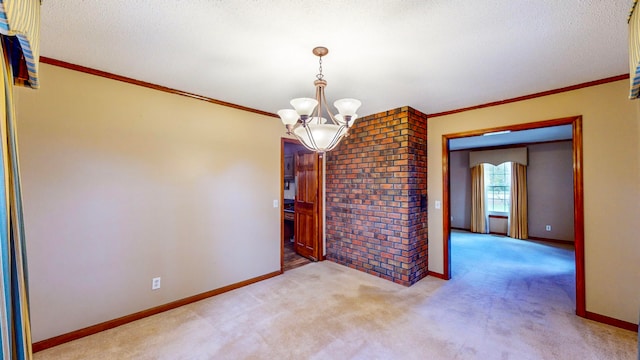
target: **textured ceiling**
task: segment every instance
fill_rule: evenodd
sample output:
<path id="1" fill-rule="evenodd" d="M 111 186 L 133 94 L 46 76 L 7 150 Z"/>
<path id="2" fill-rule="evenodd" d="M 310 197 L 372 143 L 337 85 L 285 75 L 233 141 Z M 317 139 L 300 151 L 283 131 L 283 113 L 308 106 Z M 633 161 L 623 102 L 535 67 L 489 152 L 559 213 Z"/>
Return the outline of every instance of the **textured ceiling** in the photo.
<path id="1" fill-rule="evenodd" d="M 402 0 L 299 1 L 289 0 L 252 1 L 228 0 L 120 0 L 98 1 L 70 0 L 61 1 L 45 0 L 42 5 L 41 49 L 44 56 L 273 113 L 288 106 L 289 98 L 314 95 L 313 81 L 318 69 L 317 59 L 310 51 L 319 44 L 328 47 L 330 52 L 323 60 L 329 102 L 345 96 L 362 100 L 361 116 L 407 105 L 430 114 L 539 92 L 622 74 L 628 71 L 627 29 L 626 21 L 632 0 Z"/>

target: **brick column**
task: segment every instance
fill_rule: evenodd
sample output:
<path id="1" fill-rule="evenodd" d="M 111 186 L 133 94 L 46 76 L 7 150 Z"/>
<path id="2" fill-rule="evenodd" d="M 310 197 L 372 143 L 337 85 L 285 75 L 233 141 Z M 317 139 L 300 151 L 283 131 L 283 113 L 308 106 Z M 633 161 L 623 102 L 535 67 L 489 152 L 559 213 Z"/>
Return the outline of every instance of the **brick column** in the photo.
<path id="1" fill-rule="evenodd" d="M 334 150 L 327 155 L 326 170 L 326 259 L 408 286 L 427 275 L 428 260 L 427 217 L 427 156 L 426 152 L 427 130 L 427 120 L 425 115 L 409 107 L 401 108 L 372 115 L 357 120 L 348 137 Z"/>

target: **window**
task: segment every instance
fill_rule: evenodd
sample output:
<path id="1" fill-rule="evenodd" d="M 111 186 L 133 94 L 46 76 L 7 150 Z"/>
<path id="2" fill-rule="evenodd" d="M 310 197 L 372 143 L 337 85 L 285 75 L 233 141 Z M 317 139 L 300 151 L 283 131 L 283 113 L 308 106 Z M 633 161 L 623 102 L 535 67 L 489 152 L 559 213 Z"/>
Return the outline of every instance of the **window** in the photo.
<path id="1" fill-rule="evenodd" d="M 496 166 L 487 163 L 483 164 L 485 177 L 486 209 L 489 213 L 509 213 L 510 197 L 511 171 L 511 162 L 506 162 Z"/>

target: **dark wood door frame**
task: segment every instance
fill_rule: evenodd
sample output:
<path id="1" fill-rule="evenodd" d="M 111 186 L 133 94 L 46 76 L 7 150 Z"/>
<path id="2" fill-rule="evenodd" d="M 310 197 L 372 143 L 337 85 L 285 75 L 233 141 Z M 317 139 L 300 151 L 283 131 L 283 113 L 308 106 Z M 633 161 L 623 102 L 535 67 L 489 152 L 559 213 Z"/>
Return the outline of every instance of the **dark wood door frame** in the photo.
<path id="1" fill-rule="evenodd" d="M 317 160 L 319 163 L 318 186 L 319 190 L 318 199 L 318 212 L 317 216 L 319 220 L 318 229 L 318 243 L 316 247 L 318 250 L 317 260 L 320 261 L 324 260 L 324 219 L 323 215 L 324 201 L 324 194 L 323 157 L 317 154 Z M 280 183 L 281 187 L 280 192 L 280 202 L 281 206 L 280 213 L 280 222 L 281 226 L 280 230 L 281 244 L 281 268 L 280 272 L 283 273 L 284 265 L 284 214 L 283 210 L 284 202 L 284 166 L 285 144 L 303 146 L 300 142 L 295 139 L 285 138 L 281 138 L 281 156 Z"/>
<path id="2" fill-rule="evenodd" d="M 573 188 L 574 206 L 574 233 L 575 255 L 576 289 L 576 315 L 586 318 L 586 298 L 584 252 L 584 225 L 583 160 L 582 116 L 570 117 L 522 124 L 518 124 L 500 127 L 475 130 L 451 134 L 442 135 L 443 208 L 443 275 L 446 280 L 451 278 L 450 236 L 451 232 L 450 215 L 450 201 L 449 140 L 459 138 L 481 135 L 487 133 L 507 130 L 516 131 L 563 125 L 572 125 Z"/>

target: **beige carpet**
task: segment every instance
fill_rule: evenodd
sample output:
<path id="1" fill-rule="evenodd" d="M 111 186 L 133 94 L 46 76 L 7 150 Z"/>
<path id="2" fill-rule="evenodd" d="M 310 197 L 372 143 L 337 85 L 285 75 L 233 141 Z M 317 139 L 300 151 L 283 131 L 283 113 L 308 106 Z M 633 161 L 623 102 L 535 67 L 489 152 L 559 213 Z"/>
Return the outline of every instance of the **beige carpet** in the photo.
<path id="1" fill-rule="evenodd" d="M 576 317 L 571 292 L 571 249 L 489 236 L 479 240 L 457 233 L 453 251 L 454 279 L 448 282 L 429 277 L 408 288 L 327 261 L 306 265 L 274 278 L 101 333 L 37 353 L 34 359 L 374 359 L 636 359 L 637 334 Z M 486 249 L 498 247 L 498 258 L 489 256 Z M 523 260 L 526 252 L 540 256 L 534 261 Z"/>

